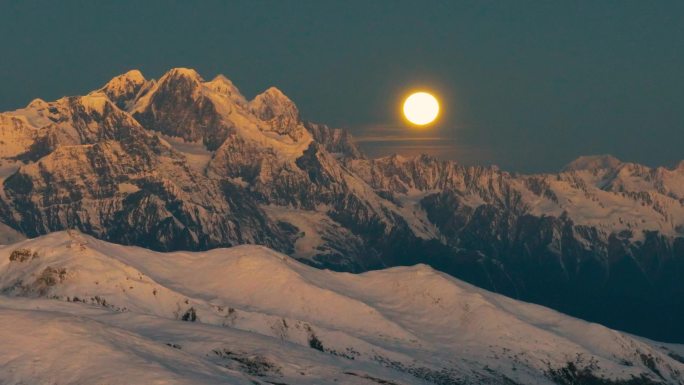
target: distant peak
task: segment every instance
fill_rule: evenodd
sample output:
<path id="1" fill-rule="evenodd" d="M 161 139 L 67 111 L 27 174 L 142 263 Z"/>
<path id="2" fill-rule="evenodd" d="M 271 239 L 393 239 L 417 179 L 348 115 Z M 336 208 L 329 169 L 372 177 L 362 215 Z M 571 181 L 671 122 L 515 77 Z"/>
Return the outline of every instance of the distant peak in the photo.
<path id="1" fill-rule="evenodd" d="M 141 83 L 145 81 L 145 79 L 141 71 L 136 69 L 133 69 L 119 76 L 120 77 L 130 80 L 137 83 Z"/>
<path id="2" fill-rule="evenodd" d="M 199 81 L 202 81 L 202 77 L 193 69 L 181 67 L 177 67 L 179 68 L 174 68 L 168 71 L 161 79 L 172 77 L 181 77 L 188 78 Z"/>
<path id="3" fill-rule="evenodd" d="M 289 100 L 285 94 L 279 89 L 276 87 L 272 86 L 263 92 L 263 94 L 274 96 L 274 97 L 285 98 Z"/>
<path id="4" fill-rule="evenodd" d="M 131 85 L 139 85 L 143 84 L 146 80 L 140 70 L 134 69 L 122 74 L 117 76 L 113 78 L 105 85 L 104 89 L 120 89 L 128 87 Z"/>
<path id="5" fill-rule="evenodd" d="M 239 90 L 230 79 L 221 74 L 220 74 L 210 81 L 205 83 L 205 86 L 217 93 L 227 96 L 232 100 L 239 102 L 240 104 L 244 104 L 247 102 L 243 95 L 241 94 Z"/>
<path id="6" fill-rule="evenodd" d="M 288 104 L 294 106 L 294 102 L 279 89 L 275 87 L 270 87 L 260 94 L 257 95 L 252 101 L 252 103 L 265 102 L 271 104 Z"/>
<path id="7" fill-rule="evenodd" d="M 610 169 L 615 168 L 622 164 L 620 160 L 611 155 L 606 154 L 602 155 L 581 156 L 574 160 L 564 167 L 563 171 L 597 170 L 600 169 Z"/>
<path id="8" fill-rule="evenodd" d="M 199 92 L 200 87 L 204 82 L 203 78 L 193 69 L 183 68 L 173 68 L 164 74 L 158 81 L 157 85 L 158 89 L 167 90 L 183 89 L 190 92 Z"/>
<path id="9" fill-rule="evenodd" d="M 113 78 L 99 90 L 91 92 L 91 94 L 103 93 L 118 107 L 122 109 L 126 109 L 127 105 L 133 100 L 142 87 L 143 88 L 147 82 L 142 73 L 138 69 L 134 69 Z"/>
<path id="10" fill-rule="evenodd" d="M 234 86 L 234 83 L 228 78 L 224 75 L 223 74 L 219 74 L 213 78 L 209 83 L 224 84 Z"/>
<path id="11" fill-rule="evenodd" d="M 27 105 L 27 108 L 40 108 L 48 106 L 48 103 L 42 99 L 38 98 L 37 98 L 33 100 Z"/>
<path id="12" fill-rule="evenodd" d="M 253 112 L 262 119 L 267 120 L 280 116 L 288 116 L 292 118 L 298 118 L 299 113 L 295 104 L 281 91 L 275 87 L 270 87 L 262 93 L 258 95 L 250 102 L 250 106 Z"/>

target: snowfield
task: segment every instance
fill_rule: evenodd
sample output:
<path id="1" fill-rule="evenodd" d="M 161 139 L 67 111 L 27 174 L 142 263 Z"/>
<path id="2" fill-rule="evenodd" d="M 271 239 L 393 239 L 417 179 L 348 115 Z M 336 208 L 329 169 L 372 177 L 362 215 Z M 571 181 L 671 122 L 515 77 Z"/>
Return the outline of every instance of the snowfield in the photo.
<path id="1" fill-rule="evenodd" d="M 684 347 L 652 342 L 570 317 L 543 307 L 513 300 L 475 287 L 423 265 L 387 269 L 355 275 L 315 269 L 265 247 L 248 245 L 202 252 L 159 253 L 140 248 L 113 244 L 68 230 L 0 247 L 0 384 L 448 384 L 684 384 Z"/>

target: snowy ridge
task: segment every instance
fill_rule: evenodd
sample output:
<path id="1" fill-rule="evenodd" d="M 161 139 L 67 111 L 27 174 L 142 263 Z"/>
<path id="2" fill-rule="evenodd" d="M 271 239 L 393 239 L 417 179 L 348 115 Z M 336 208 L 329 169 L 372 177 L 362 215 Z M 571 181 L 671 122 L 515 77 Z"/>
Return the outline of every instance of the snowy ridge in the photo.
<path id="1" fill-rule="evenodd" d="M 107 243 L 76 232 L 59 232 L 0 248 L 0 316 L 6 326 L 1 330 L 0 371 L 0 381 L 9 384 L 54 380 L 78 384 L 104 380 L 112 384 L 149 379 L 167 380 L 171 383 L 300 383 L 372 383 L 380 380 L 400 384 L 431 384 L 570 383 L 568 375 L 614 383 L 683 384 L 684 363 L 673 358 L 682 346 L 654 344 L 546 309 L 492 294 L 420 265 L 355 275 L 314 269 L 264 247 L 244 246 L 199 253 L 178 252 L 166 254 Z M 84 352 L 99 352 L 86 366 L 74 364 Z M 39 335 L 31 332 L 43 324 Z"/>
<path id="2" fill-rule="evenodd" d="M 579 158 L 557 174 L 517 175 L 492 167 L 467 167 L 427 156 L 366 159 L 346 131 L 303 120 L 297 105 L 274 86 L 248 101 L 228 78 L 220 74 L 208 82 L 193 69 L 176 68 L 151 81 L 136 69 L 118 76 L 84 96 L 69 96 L 51 102 L 35 99 L 26 108 L 0 114 L 0 221 L 20 233 L 32 237 L 73 227 L 99 238 L 161 250 L 199 250 L 253 243 L 269 246 L 314 266 L 356 272 L 386 267 L 424 263 L 485 288 L 543 304 L 652 338 L 683 341 L 684 285 L 677 272 L 684 271 L 684 168 L 650 168 L 604 155 Z M 653 314 L 654 322 L 623 317 L 609 318 L 628 302 L 638 314 Z M 585 308 L 588 298 L 602 305 Z M 609 293 L 620 293 L 617 303 Z"/>

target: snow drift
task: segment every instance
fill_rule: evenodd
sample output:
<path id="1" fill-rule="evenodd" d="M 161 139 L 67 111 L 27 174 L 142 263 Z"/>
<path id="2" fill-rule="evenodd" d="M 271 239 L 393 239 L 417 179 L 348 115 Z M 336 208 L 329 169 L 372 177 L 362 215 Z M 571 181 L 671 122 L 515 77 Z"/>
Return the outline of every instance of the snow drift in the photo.
<path id="1" fill-rule="evenodd" d="M 482 290 L 423 265 L 387 269 L 355 275 L 315 269 L 265 247 L 248 245 L 202 252 L 159 253 L 135 247 L 112 244 L 72 231 L 60 232 L 0 247 L 0 377 L 0 384 L 41 383 L 60 384 L 205 383 L 323 384 L 327 383 L 442 384 L 558 384 L 583 383 L 614 384 L 684 384 L 683 346 L 654 343 L 567 316 L 546 308 L 514 300 Z"/>

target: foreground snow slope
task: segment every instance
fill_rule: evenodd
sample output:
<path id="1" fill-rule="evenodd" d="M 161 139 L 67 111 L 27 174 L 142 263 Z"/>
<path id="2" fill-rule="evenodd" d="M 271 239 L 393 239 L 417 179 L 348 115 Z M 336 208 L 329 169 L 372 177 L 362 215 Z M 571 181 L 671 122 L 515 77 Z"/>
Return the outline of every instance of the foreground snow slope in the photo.
<path id="1" fill-rule="evenodd" d="M 152 383 L 192 384 L 198 382 L 216 384 L 223 383 L 250 384 L 249 380 L 239 372 L 227 370 L 134 333 L 88 318 L 55 311 L 46 304 L 47 310 L 24 310 L 20 308 L 27 303 L 17 303 L 3 299 L 0 320 L 3 325 L 2 336 L 1 383 L 82 383 L 86 384 L 103 383 L 109 384 Z M 9 308 L 18 304 L 18 309 Z M 35 305 L 38 309 L 44 306 Z"/>
<path id="2" fill-rule="evenodd" d="M 347 383 L 424 384 L 575 383 L 684 384 L 682 347 L 649 342 L 537 306 L 509 299 L 477 288 L 422 265 L 389 269 L 356 275 L 315 269 L 262 246 L 245 246 L 194 253 L 190 252 L 162 253 L 104 242 L 76 232 L 60 232 L 0 247 L 0 342 L 0 384 L 40 383 L 57 384 L 204 383 L 249 383 L 302 384 Z"/>

